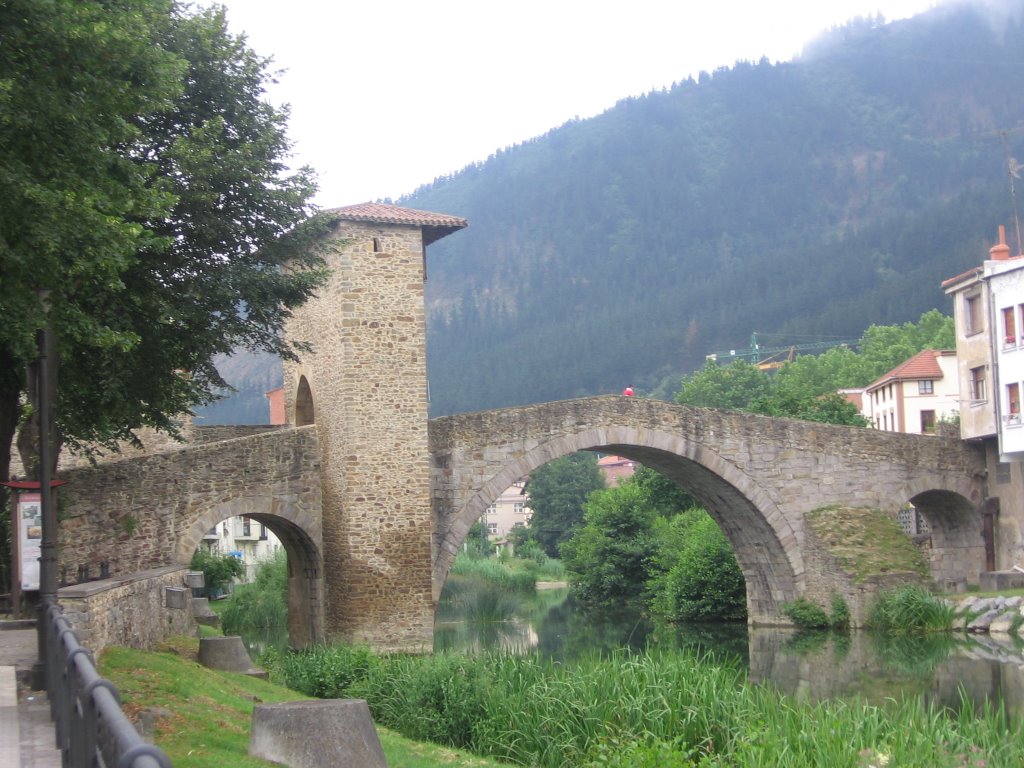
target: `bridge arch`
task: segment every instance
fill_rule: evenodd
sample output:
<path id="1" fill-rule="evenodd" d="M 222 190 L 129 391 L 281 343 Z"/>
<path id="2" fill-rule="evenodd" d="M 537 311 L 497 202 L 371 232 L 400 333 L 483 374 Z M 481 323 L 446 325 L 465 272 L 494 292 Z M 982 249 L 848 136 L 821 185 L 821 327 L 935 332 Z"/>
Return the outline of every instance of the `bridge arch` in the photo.
<path id="1" fill-rule="evenodd" d="M 247 516 L 263 524 L 274 533 L 281 542 L 287 555 L 288 571 L 288 624 L 290 645 L 294 648 L 307 648 L 323 641 L 323 561 L 321 549 L 316 542 L 320 527 L 319 521 L 295 503 L 295 499 L 288 496 L 255 493 L 217 503 L 199 512 L 175 544 L 175 557 L 181 564 L 188 564 L 206 532 L 225 519 L 236 516 Z"/>
<path id="2" fill-rule="evenodd" d="M 775 620 L 780 615 L 779 604 L 795 599 L 805 571 L 798 536 L 770 496 L 751 476 L 707 446 L 680 435 L 654 429 L 631 426 L 610 426 L 602 428 L 590 428 L 544 440 L 531 449 L 511 458 L 500 470 L 480 485 L 461 510 L 456 511 L 446 534 L 438 547 L 433 576 L 434 600 L 438 599 L 454 558 L 472 525 L 505 488 L 547 462 L 577 451 L 590 450 L 625 456 L 654 469 L 678 484 L 699 500 L 722 529 L 732 545 L 747 585 L 748 613 L 751 621 L 757 623 Z"/>
<path id="3" fill-rule="evenodd" d="M 928 523 L 930 542 L 929 553 L 929 568 L 932 580 L 941 587 L 950 582 L 966 578 L 972 583 L 982 571 L 990 569 L 986 562 L 984 521 L 980 506 L 971 500 L 972 488 L 962 483 L 950 488 L 936 486 L 917 489 L 911 486 L 905 497 Z"/>

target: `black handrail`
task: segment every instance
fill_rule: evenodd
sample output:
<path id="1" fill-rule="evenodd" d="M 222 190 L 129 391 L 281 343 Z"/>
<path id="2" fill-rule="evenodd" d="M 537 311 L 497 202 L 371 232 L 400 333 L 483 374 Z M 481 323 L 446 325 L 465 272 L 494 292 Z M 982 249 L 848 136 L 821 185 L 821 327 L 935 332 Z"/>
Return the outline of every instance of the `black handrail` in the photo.
<path id="1" fill-rule="evenodd" d="M 89 650 L 82 645 L 56 601 L 48 601 L 39 630 L 44 636 L 46 689 L 56 730 L 57 746 L 62 752 L 62 765 L 66 768 L 92 768 L 99 765 L 108 768 L 171 768 L 171 761 L 162 750 L 145 742 L 122 711 L 117 688 L 98 674 Z"/>

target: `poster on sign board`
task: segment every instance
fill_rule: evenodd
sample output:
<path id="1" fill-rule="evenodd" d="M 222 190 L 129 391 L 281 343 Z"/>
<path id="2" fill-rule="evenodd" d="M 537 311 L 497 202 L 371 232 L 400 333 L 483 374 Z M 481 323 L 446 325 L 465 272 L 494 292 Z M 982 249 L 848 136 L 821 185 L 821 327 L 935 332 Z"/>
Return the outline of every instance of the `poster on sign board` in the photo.
<path id="1" fill-rule="evenodd" d="M 40 566 L 42 531 L 42 511 L 40 494 L 35 493 L 22 493 L 18 501 L 18 515 L 20 527 L 21 588 L 26 591 L 39 590 L 40 586 Z"/>

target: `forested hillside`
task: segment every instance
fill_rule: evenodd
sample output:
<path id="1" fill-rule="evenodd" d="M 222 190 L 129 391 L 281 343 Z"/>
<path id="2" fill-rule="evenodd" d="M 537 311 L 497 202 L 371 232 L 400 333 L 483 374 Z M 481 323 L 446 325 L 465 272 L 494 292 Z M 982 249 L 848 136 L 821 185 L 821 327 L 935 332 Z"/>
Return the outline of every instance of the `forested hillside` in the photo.
<path id="1" fill-rule="evenodd" d="M 857 20 L 824 34 L 791 63 L 742 62 L 621 103 L 596 118 L 574 121 L 420 189 L 397 204 L 466 217 L 470 227 L 431 246 L 428 253 L 428 357 L 432 415 L 618 391 L 626 384 L 670 397 L 679 375 L 700 368 L 709 352 L 745 346 L 755 330 L 763 343 L 782 345 L 824 338 L 858 338 L 869 325 L 913 321 L 928 309 L 952 310 L 939 282 L 981 262 L 1001 223 L 1014 233 L 1008 158 L 1024 158 L 1024 41 L 1018 21 L 988 16 L 964 4 L 887 25 L 880 19 Z"/>
<path id="2" fill-rule="evenodd" d="M 753 330 L 782 344 L 829 336 L 856 339 L 869 325 L 913 321 L 929 308 L 951 311 L 939 283 L 983 259 L 1000 223 L 1013 224 L 1006 155 L 1020 155 L 1024 141 L 1024 57 L 1020 25 L 1006 18 L 995 24 L 967 6 L 937 10 L 897 24 L 861 19 L 820 37 L 793 63 L 743 62 L 644 96 L 625 100 L 597 118 L 572 122 L 419 190 L 398 204 L 464 216 L 471 227 L 432 246 L 428 255 L 428 351 L 433 415 L 620 390 L 628 382 L 647 393 L 667 377 L 694 370 L 711 351 L 745 346 Z"/>

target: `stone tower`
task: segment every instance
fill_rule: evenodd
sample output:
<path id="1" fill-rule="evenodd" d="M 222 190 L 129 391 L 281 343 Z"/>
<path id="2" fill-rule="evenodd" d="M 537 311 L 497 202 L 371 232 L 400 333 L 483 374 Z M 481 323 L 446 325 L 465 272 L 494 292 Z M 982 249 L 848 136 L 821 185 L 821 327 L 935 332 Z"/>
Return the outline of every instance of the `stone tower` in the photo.
<path id="1" fill-rule="evenodd" d="M 432 646 L 434 611 L 431 578 L 432 521 L 429 454 L 424 291 L 426 246 L 468 225 L 464 219 L 389 205 L 368 203 L 322 212 L 334 221 L 326 260 L 332 274 L 318 296 L 296 311 L 285 329 L 290 340 L 309 342 L 314 349 L 298 363 L 285 364 L 286 411 L 290 424 L 316 424 L 320 444 L 323 499 L 324 627 L 328 639 L 367 643 L 380 650 L 429 650 Z"/>

